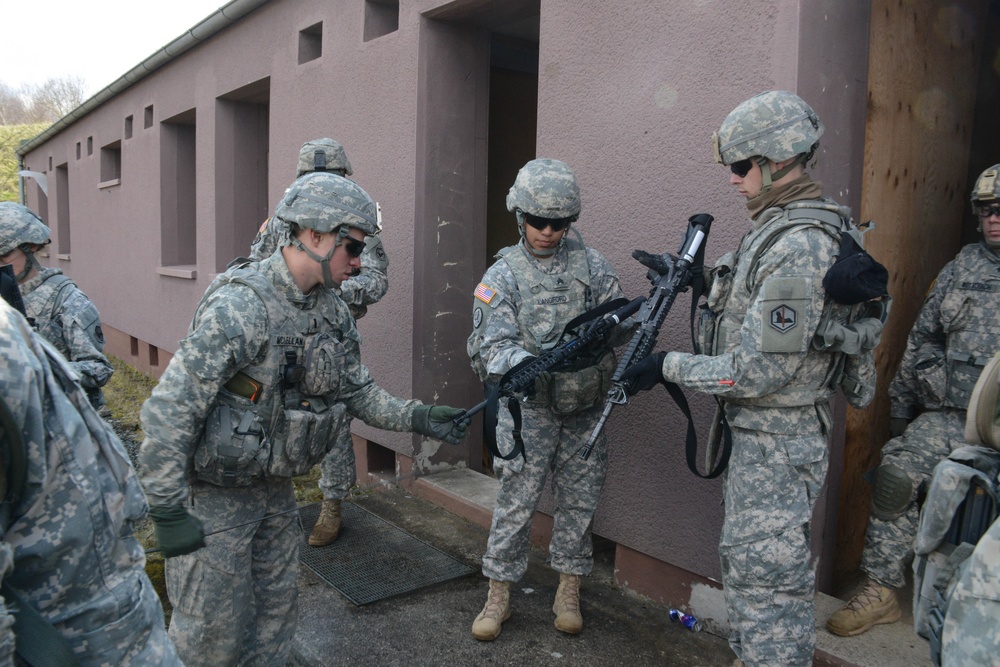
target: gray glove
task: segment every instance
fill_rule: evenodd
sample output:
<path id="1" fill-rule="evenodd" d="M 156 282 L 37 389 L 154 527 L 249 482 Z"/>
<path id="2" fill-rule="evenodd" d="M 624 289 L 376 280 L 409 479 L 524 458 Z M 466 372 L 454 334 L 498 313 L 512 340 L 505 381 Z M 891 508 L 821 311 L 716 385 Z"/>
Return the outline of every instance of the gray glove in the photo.
<path id="1" fill-rule="evenodd" d="M 412 418 L 412 431 L 422 435 L 444 441 L 454 445 L 458 445 L 465 436 L 471 420 L 467 418 L 460 420 L 457 424 L 454 420 L 464 414 L 466 410 L 445 406 L 438 406 L 422 405 L 414 410 Z"/>
<path id="2" fill-rule="evenodd" d="M 890 437 L 895 438 L 901 436 L 905 431 L 910 421 L 907 418 L 893 417 L 890 420 Z"/>

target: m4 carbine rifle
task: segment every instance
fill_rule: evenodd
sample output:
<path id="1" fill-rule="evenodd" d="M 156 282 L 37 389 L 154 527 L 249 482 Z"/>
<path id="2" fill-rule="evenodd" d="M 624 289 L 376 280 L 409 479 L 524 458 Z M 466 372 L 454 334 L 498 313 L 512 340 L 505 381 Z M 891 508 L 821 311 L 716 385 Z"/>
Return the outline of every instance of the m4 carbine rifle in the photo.
<path id="1" fill-rule="evenodd" d="M 648 277 L 654 286 L 637 316 L 639 326 L 621 358 L 612 377 L 612 385 L 601 417 L 580 456 L 584 459 L 588 459 L 615 405 L 626 404 L 633 391 L 634 380 L 622 381 L 622 376 L 628 368 L 649 355 L 654 348 L 659 331 L 678 294 L 687 290 L 694 279 L 701 280 L 703 272 L 705 241 L 714 218 L 707 214 L 697 214 L 691 217 L 676 258 L 668 254 L 656 255 L 637 250 L 633 252 L 633 257 L 649 268 Z"/>
<path id="2" fill-rule="evenodd" d="M 640 297 L 630 301 L 623 298 L 616 299 L 583 314 L 567 324 L 561 337 L 576 333 L 575 337 L 535 357 L 530 357 L 513 366 L 488 393 L 486 400 L 469 409 L 454 420 L 456 424 L 471 417 L 486 408 L 490 401 L 503 397 L 513 397 L 530 390 L 539 376 L 544 373 L 562 370 L 576 358 L 607 340 L 615 328 L 623 321 L 637 312 L 646 298 Z"/>

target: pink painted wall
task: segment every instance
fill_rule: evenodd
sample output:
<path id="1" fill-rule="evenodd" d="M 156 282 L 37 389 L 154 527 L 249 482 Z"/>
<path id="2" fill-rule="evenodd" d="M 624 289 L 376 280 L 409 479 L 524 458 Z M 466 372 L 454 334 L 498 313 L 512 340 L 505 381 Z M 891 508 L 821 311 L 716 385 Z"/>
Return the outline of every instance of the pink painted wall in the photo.
<path id="1" fill-rule="evenodd" d="M 383 387 L 399 395 L 472 404 L 479 390 L 461 344 L 470 328 L 471 291 L 483 270 L 485 177 L 481 159 L 488 147 L 481 98 L 489 74 L 482 58 L 490 24 L 507 21 L 507 13 L 540 8 L 536 154 L 566 160 L 578 173 L 584 203 L 578 230 L 615 264 L 631 297 L 648 291 L 643 271 L 630 257 L 631 249 L 675 250 L 689 215 L 707 211 L 717 218 L 707 247 L 710 260 L 733 247 L 748 228 L 744 206 L 728 184 L 728 170 L 713 163 L 710 136 L 736 103 L 773 87 L 797 90 L 812 103 L 827 125 L 829 141 L 818 170 L 833 194 L 856 206 L 860 191 L 867 42 L 868 3 L 857 0 L 759 0 L 755 2 L 631 0 L 545 0 L 541 2 L 403 0 L 397 32 L 363 43 L 364 3 L 358 0 L 274 0 L 96 109 L 27 156 L 28 168 L 40 171 L 68 163 L 72 218 L 72 260 L 50 262 L 65 269 L 96 302 L 107 324 L 173 353 L 215 268 L 216 97 L 269 78 L 268 200 L 271 209 L 293 177 L 298 146 L 306 139 L 331 135 L 346 145 L 358 182 L 382 204 L 385 220 L 384 243 L 390 257 L 390 292 L 361 322 L 364 360 Z M 630 548 L 706 576 L 718 576 L 716 546 L 722 515 L 719 481 L 703 482 L 687 472 L 683 452 L 683 421 L 665 395 L 646 394 L 615 412 L 610 424 L 611 470 L 594 531 Z M 159 275 L 159 122 L 192 108 L 197 112 L 197 277 L 192 280 Z M 122 138 L 122 184 L 99 191 L 99 147 Z M 686 298 L 682 297 L 660 337 L 663 349 L 690 349 Z M 299 66 L 297 62 L 299 31 L 323 21 L 323 57 Z M 408 434 L 388 434 L 356 423 L 356 433 L 409 455 L 412 441 Z M 435 121 L 445 108 L 437 94 L 466 96 L 468 111 L 457 115 L 452 133 Z M 440 451 L 441 460 L 475 460 L 476 451 Z M 693 398 L 702 426 L 713 404 Z M 143 108 L 154 105 L 154 128 L 143 129 Z M 134 115 L 134 137 L 123 139 L 124 118 Z M 451 226 L 442 231 L 434 212 L 446 208 Z M 86 156 L 86 137 L 94 136 L 94 156 Z M 75 142 L 83 142 L 83 158 L 75 159 Z M 448 200 L 435 185 L 448 181 Z"/>

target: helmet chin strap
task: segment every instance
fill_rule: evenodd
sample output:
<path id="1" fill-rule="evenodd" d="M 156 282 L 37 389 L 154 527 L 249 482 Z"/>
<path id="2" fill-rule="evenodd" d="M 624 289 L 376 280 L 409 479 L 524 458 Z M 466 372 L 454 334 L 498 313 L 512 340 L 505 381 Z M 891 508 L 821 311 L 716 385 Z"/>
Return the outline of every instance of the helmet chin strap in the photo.
<path id="1" fill-rule="evenodd" d="M 323 258 L 304 246 L 298 238 L 292 239 L 292 245 L 303 252 L 307 254 L 310 258 L 319 263 L 322 269 L 324 287 L 329 290 L 335 289 L 339 285 L 333 281 L 330 266 L 330 261 L 337 247 L 341 244 L 340 239 Z"/>
<path id="2" fill-rule="evenodd" d="M 36 268 L 41 271 L 43 267 L 40 264 L 35 256 L 35 253 L 26 246 L 22 246 L 21 249 L 26 258 L 25 266 L 23 270 L 15 276 L 16 282 L 20 283 L 25 280 L 32 270 Z"/>
<path id="3" fill-rule="evenodd" d="M 759 194 L 766 194 L 772 187 L 774 182 L 778 181 L 789 173 L 797 166 L 806 162 L 810 155 L 805 153 L 798 155 L 784 167 L 772 173 L 769 160 L 762 156 L 757 156 L 753 158 L 758 165 L 762 175 L 762 186 Z"/>

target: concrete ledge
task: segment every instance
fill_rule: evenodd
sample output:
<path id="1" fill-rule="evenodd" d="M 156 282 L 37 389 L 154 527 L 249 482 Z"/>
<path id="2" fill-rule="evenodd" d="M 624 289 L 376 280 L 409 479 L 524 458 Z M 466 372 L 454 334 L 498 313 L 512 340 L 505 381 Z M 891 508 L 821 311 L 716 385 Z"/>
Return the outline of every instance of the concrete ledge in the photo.
<path id="1" fill-rule="evenodd" d="M 412 486 L 411 491 L 416 496 L 433 503 L 452 513 L 487 529 L 490 527 L 500 485 L 498 480 L 465 468 L 457 468 L 417 478 Z"/>

